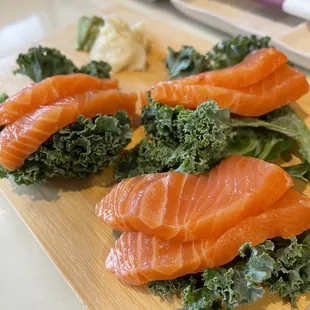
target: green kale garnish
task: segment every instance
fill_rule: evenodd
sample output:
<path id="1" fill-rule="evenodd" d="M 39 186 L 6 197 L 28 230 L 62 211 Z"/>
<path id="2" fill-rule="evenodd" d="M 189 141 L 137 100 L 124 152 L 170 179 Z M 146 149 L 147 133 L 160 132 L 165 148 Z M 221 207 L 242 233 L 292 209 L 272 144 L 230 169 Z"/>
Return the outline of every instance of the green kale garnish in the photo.
<path id="1" fill-rule="evenodd" d="M 61 54 L 57 49 L 39 46 L 39 47 L 30 48 L 26 54 L 19 54 L 17 61 L 19 68 L 14 71 L 15 74 L 18 73 L 28 76 L 35 82 L 39 82 L 48 77 L 54 76 L 55 75 L 70 74 L 75 72 L 76 68 L 72 61 L 68 59 L 65 55 Z"/>
<path id="2" fill-rule="evenodd" d="M 83 73 L 89 75 L 104 79 L 104 78 L 108 78 L 110 77 L 111 67 L 109 64 L 103 61 L 91 61 L 91 62 L 83 66 L 80 69 L 76 70 L 80 73 Z"/>
<path id="3" fill-rule="evenodd" d="M 1 177 L 7 177 L 11 174 L 17 184 L 24 184 L 28 185 L 46 180 L 56 176 L 68 178 L 84 178 L 91 174 L 97 173 L 108 167 L 114 166 L 119 157 L 122 150 L 131 141 L 131 131 L 130 120 L 125 111 L 119 111 L 113 116 L 100 115 L 93 119 L 91 119 L 80 116 L 77 122 L 66 127 L 58 131 L 35 152 L 28 157 L 22 167 L 12 172 L 5 171 L 5 169 L 1 168 Z"/>
<path id="4" fill-rule="evenodd" d="M 57 49 L 39 46 L 37 47 L 30 48 L 26 54 L 21 54 L 18 56 L 17 63 L 19 68 L 14 71 L 15 74 L 18 73 L 28 76 L 35 82 L 40 82 L 46 78 L 58 75 L 65 75 L 75 73 L 83 73 L 100 78 L 109 78 L 111 69 L 110 65 L 102 61 L 92 61 L 88 64 L 79 68 L 70 60 Z"/>
<path id="5" fill-rule="evenodd" d="M 216 45 L 208 52 L 206 57 L 208 64 L 208 70 L 216 70 L 225 68 L 230 67 L 239 63 L 249 54 L 253 51 L 256 50 L 269 47 L 271 38 L 267 37 L 259 37 L 254 35 L 248 36 L 238 35 L 238 36 L 224 40 Z"/>
<path id="6" fill-rule="evenodd" d="M 232 130 L 230 123 L 230 117 L 228 109 L 220 109 L 214 101 L 210 100 L 202 104 L 194 111 L 186 109 L 182 106 L 178 106 L 174 108 L 156 103 L 156 102 L 145 107 L 142 114 L 142 123 L 145 127 L 147 135 L 134 150 L 127 151 L 117 167 L 115 175 L 116 179 L 120 179 L 140 174 L 162 172 L 173 169 L 181 172 L 198 174 L 208 170 L 215 165 L 222 159 L 227 156 L 228 145 Z"/>
<path id="7" fill-rule="evenodd" d="M 186 288 L 195 286 L 197 282 L 197 281 L 194 276 L 190 275 L 182 277 L 170 280 L 165 280 L 153 281 L 148 283 L 148 290 L 155 295 L 157 295 L 163 297 L 168 297 L 172 295 L 181 295 Z"/>
<path id="8" fill-rule="evenodd" d="M 181 277 L 175 280 L 150 282 L 148 286 L 153 293 L 165 296 L 169 294 L 180 293 L 180 289 L 176 289 L 178 283 L 184 284 L 188 283 L 188 285 L 183 291 L 183 310 L 207 310 L 224 309 L 229 310 L 242 305 L 250 304 L 263 297 L 265 292 L 272 293 L 279 293 L 282 298 L 288 298 L 295 308 L 297 305 L 297 297 L 306 292 L 310 291 L 310 269 L 309 265 L 310 255 L 310 229 L 296 237 L 289 239 L 283 239 L 279 237 L 270 240 L 266 240 L 263 244 L 253 247 L 248 243 L 244 244 L 240 249 L 240 255 L 232 262 L 219 268 L 205 269 L 201 275 L 201 281 L 188 281 L 189 276 Z"/>
<path id="9" fill-rule="evenodd" d="M 89 52 L 91 49 L 96 39 L 99 34 L 100 28 L 104 25 L 104 21 L 102 18 L 95 16 L 90 17 L 84 16 L 83 16 L 79 19 L 77 27 L 77 34 L 76 43 L 75 47 L 77 50 Z"/>
<path id="10" fill-rule="evenodd" d="M 197 52 L 193 47 L 187 46 L 183 46 L 180 51 L 175 51 L 170 47 L 168 47 L 168 55 L 165 60 L 166 66 L 169 71 L 170 79 L 174 79 L 188 76 L 197 74 L 203 72 L 208 71 L 208 67 L 206 57 Z"/>
<path id="11" fill-rule="evenodd" d="M 6 101 L 9 97 L 6 93 L 2 93 L 0 96 L 0 104 Z M 0 133 L 4 127 L 5 126 L 0 126 Z M 0 179 L 1 177 L 1 170 L 0 172 Z"/>
<path id="12" fill-rule="evenodd" d="M 237 154 L 271 160 L 278 158 L 285 151 L 289 150 L 292 146 L 291 139 L 282 133 L 262 128 L 254 130 L 250 128 L 244 128 L 242 122 L 240 127 L 236 125 L 237 121 L 232 120 L 229 111 L 225 109 L 220 109 L 214 101 L 211 100 L 202 104 L 195 110 L 185 109 L 182 105 L 172 108 L 153 101 L 143 109 L 141 119 L 147 135 L 133 150 L 125 152 L 117 166 L 115 176 L 118 180 L 142 174 L 154 173 L 175 170 L 187 173 L 198 174 L 206 172 L 230 154 Z M 251 119 L 253 123 L 258 119 Z"/>
<path id="13" fill-rule="evenodd" d="M 216 307 L 223 308 L 229 310 L 242 305 L 250 304 L 263 297 L 264 291 L 261 284 L 270 277 L 274 267 L 275 261 L 269 254 L 273 249 L 273 243 L 267 240 L 265 243 L 253 249 L 250 244 L 244 244 L 240 250 L 240 256 L 247 255 L 246 259 L 237 262 L 231 266 L 224 266 L 219 268 L 209 269 L 205 269 L 202 275 L 204 285 L 196 287 L 190 286 L 184 290 L 183 302 L 184 304 L 184 310 L 197 310 L 216 309 Z"/>
<path id="14" fill-rule="evenodd" d="M 270 278 L 267 279 L 263 284 L 267 286 L 269 293 L 279 293 L 281 298 L 288 298 L 291 302 L 293 307 L 297 307 L 297 297 L 302 294 L 310 291 L 310 268 L 309 264 L 310 258 L 310 230 L 309 230 L 296 237 L 287 240 L 280 238 L 273 239 L 273 243 L 275 244 L 275 249 L 271 255 L 275 261 L 275 265 Z"/>
<path id="15" fill-rule="evenodd" d="M 6 101 L 9 97 L 6 93 L 2 93 L 0 96 L 0 103 L 2 103 Z"/>
<path id="16" fill-rule="evenodd" d="M 270 37 L 258 37 L 254 35 L 246 36 L 238 35 L 238 36 L 224 40 L 216 45 L 205 55 L 201 54 L 192 47 L 188 46 L 183 46 L 179 51 L 175 51 L 171 48 L 168 49 L 169 53 L 166 59 L 166 66 L 169 71 L 170 78 L 173 79 L 184 77 L 208 71 L 221 69 L 229 67 L 239 63 L 249 54 L 253 51 L 263 48 L 269 47 L 270 41 Z"/>

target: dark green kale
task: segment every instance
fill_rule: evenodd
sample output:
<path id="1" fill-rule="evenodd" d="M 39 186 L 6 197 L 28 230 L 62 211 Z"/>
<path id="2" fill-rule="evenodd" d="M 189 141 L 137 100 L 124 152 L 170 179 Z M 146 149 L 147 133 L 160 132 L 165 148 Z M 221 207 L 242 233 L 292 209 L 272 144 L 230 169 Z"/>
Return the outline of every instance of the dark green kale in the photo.
<path id="1" fill-rule="evenodd" d="M 9 97 L 6 93 L 2 93 L 0 96 L 0 103 L 2 103 L 6 101 Z"/>
<path id="2" fill-rule="evenodd" d="M 196 285 L 197 281 L 194 276 L 190 275 L 182 277 L 170 280 L 166 280 L 154 281 L 148 283 L 148 289 L 152 294 L 160 296 L 164 298 L 164 297 L 168 297 L 172 295 L 181 295 L 185 289 L 189 287 L 193 287 Z"/>
<path id="3" fill-rule="evenodd" d="M 14 73 L 19 73 L 30 77 L 35 82 L 39 82 L 46 78 L 58 75 L 65 75 L 75 73 L 83 73 L 100 78 L 109 78 L 111 69 L 110 65 L 102 61 L 92 61 L 88 64 L 79 68 L 70 60 L 57 49 L 39 46 L 39 47 L 30 48 L 26 54 L 21 54 L 18 56 L 17 63 L 19 67 Z"/>
<path id="4" fill-rule="evenodd" d="M 18 73 L 28 76 L 35 82 L 39 82 L 48 77 L 54 76 L 55 75 L 70 74 L 75 72 L 76 68 L 72 61 L 68 59 L 65 55 L 61 54 L 57 49 L 39 46 L 39 47 L 30 48 L 26 54 L 19 54 L 17 61 L 19 68 L 13 72 Z"/>
<path id="5" fill-rule="evenodd" d="M 249 243 L 244 244 L 240 249 L 240 255 L 232 262 L 222 267 L 210 269 L 205 269 L 201 276 L 201 281 L 188 281 L 188 276 L 182 277 L 175 280 L 163 281 L 157 281 L 149 283 L 149 287 L 153 293 L 165 296 L 169 294 L 180 293 L 180 289 L 174 289 L 179 287 L 173 283 L 189 284 L 183 291 L 183 310 L 207 310 L 224 309 L 229 310 L 242 305 L 250 304 L 263 297 L 266 291 L 270 293 L 279 293 L 281 297 L 290 300 L 293 306 L 297 306 L 297 300 L 298 296 L 306 292 L 310 291 L 310 269 L 309 265 L 310 257 L 310 229 L 300 235 L 289 239 L 276 238 L 271 240 L 267 240 L 261 245 L 254 247 Z"/>
<path id="6" fill-rule="evenodd" d="M 206 57 L 208 64 L 208 70 L 216 70 L 225 68 L 230 67 L 239 63 L 249 54 L 253 51 L 256 50 L 269 47 L 270 45 L 270 37 L 259 37 L 254 35 L 248 36 L 239 35 L 232 38 L 227 39 L 217 44 L 208 52 Z"/>
<path id="7" fill-rule="evenodd" d="M 271 277 L 262 283 L 267 287 L 269 293 L 279 293 L 281 298 L 288 298 L 291 302 L 293 307 L 297 307 L 297 297 L 302 294 L 310 291 L 310 230 L 309 230 L 296 237 L 287 240 L 280 238 L 272 239 L 276 249 L 273 251 L 272 256 L 275 261 L 275 265 Z"/>
<path id="8" fill-rule="evenodd" d="M 66 127 L 60 130 L 52 136 L 49 140 L 42 144 L 38 150 L 27 158 L 24 164 L 20 169 L 10 172 L 1 169 L 1 177 L 7 177 L 11 174 L 17 184 L 24 184 L 28 185 L 41 182 L 54 177 L 77 178 L 84 178 L 91 174 L 101 172 L 104 168 L 114 166 L 119 157 L 122 150 L 130 142 L 132 133 L 131 129 L 130 120 L 125 111 L 119 111 L 113 116 L 100 115 L 93 119 L 91 119 L 80 116 L 77 122 Z"/>
<path id="9" fill-rule="evenodd" d="M 89 17 L 85 16 L 83 16 L 79 19 L 77 27 L 77 35 L 75 48 L 78 50 L 83 51 L 89 52 L 91 49 L 98 35 L 99 35 L 100 29 L 104 24 L 104 20 L 102 18 L 95 16 Z"/>
<path id="10" fill-rule="evenodd" d="M 274 247 L 272 242 L 268 241 L 258 247 L 252 248 L 250 244 L 244 244 L 240 249 L 240 260 L 234 264 L 212 269 L 205 269 L 202 275 L 203 281 L 203 285 L 196 288 L 190 286 L 184 290 L 183 302 L 184 304 L 184 310 L 196 310 L 220 309 L 224 308 L 229 310 L 242 305 L 250 304 L 263 297 L 264 289 L 260 286 L 264 281 L 271 277 L 271 274 L 274 268 L 275 263 L 274 259 L 270 256 Z M 243 260 L 241 257 L 245 257 Z"/>
<path id="11" fill-rule="evenodd" d="M 166 66 L 169 71 L 170 79 L 174 79 L 188 76 L 197 74 L 203 72 L 208 71 L 207 61 L 205 56 L 197 52 L 193 47 L 187 46 L 182 46 L 181 51 L 175 51 L 170 47 L 168 47 L 168 55 L 165 60 Z"/>
<path id="12" fill-rule="evenodd" d="M 0 104 L 6 101 L 9 97 L 6 93 L 2 93 L 0 96 Z M 0 126 L 0 130 L 1 132 L 4 126 Z M 0 179 L 1 177 L 1 170 L 0 172 Z"/>
<path id="13" fill-rule="evenodd" d="M 263 128 L 253 130 L 252 128 L 232 126 L 232 121 L 228 110 L 219 108 L 214 101 L 209 101 L 199 106 L 196 110 L 189 110 L 180 105 L 174 108 L 153 102 L 144 107 L 141 118 L 147 135 L 133 150 L 125 152 L 117 166 L 115 176 L 117 180 L 143 174 L 162 172 L 173 170 L 189 173 L 198 174 L 206 172 L 231 153 L 260 158 L 266 160 L 272 160 L 278 158 L 285 151 L 289 150 L 292 146 L 291 139 L 284 134 Z M 233 120 L 234 125 L 238 122 Z"/>
<path id="14" fill-rule="evenodd" d="M 169 52 L 166 60 L 166 67 L 168 68 L 169 74 L 171 79 L 175 79 L 201 73 L 207 71 L 217 70 L 229 67 L 239 63 L 249 54 L 253 51 L 263 48 L 269 47 L 270 41 L 269 37 L 246 36 L 238 35 L 238 36 L 224 40 L 216 45 L 205 55 L 201 54 L 192 47 L 188 46 L 183 46 L 179 51 L 175 51 L 171 48 L 169 48 Z"/>
<path id="15" fill-rule="evenodd" d="M 127 151 L 117 167 L 115 175 L 116 179 L 120 179 L 140 174 L 162 172 L 171 170 L 171 169 L 187 173 L 199 174 L 205 171 L 216 165 L 219 161 L 227 156 L 228 144 L 232 132 L 230 124 L 230 117 L 228 109 L 220 109 L 215 102 L 210 100 L 202 104 L 194 111 L 186 109 L 182 106 L 178 106 L 174 108 L 156 103 L 150 104 L 143 109 L 142 116 L 142 123 L 145 127 L 147 135 L 134 150 Z"/>
<path id="16" fill-rule="evenodd" d="M 91 61 L 91 62 L 83 66 L 80 69 L 76 70 L 80 73 L 83 73 L 89 75 L 104 79 L 105 78 L 110 78 L 111 66 L 107 63 L 103 61 Z"/>

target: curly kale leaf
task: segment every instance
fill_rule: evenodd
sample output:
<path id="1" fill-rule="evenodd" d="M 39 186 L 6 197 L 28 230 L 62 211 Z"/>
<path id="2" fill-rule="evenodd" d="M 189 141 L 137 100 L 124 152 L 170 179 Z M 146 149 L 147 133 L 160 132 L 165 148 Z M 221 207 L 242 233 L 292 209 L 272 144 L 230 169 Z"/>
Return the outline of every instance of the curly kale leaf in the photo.
<path id="1" fill-rule="evenodd" d="M 148 283 L 148 289 L 152 294 L 163 297 L 163 298 L 168 296 L 175 295 L 179 295 L 184 292 L 182 291 L 185 289 L 190 286 L 190 287 L 194 287 L 196 285 L 197 281 L 194 276 L 190 275 L 170 280 L 166 280 L 154 281 Z"/>
<path id="2" fill-rule="evenodd" d="M 263 128 L 255 129 L 243 127 L 243 123 L 238 127 L 235 120 L 231 120 L 228 109 L 220 109 L 214 101 L 208 101 L 199 106 L 196 110 L 189 110 L 180 105 L 173 108 L 154 102 L 144 107 L 141 118 L 147 135 L 133 150 L 125 152 L 117 166 L 115 176 L 117 180 L 143 174 L 162 172 L 176 170 L 181 172 L 198 174 L 206 172 L 231 153 L 260 158 L 269 161 L 280 157 L 282 153 L 288 150 L 292 147 L 291 139 L 284 134 Z M 253 122 L 258 120 L 252 118 Z"/>
<path id="3" fill-rule="evenodd" d="M 9 97 L 6 93 L 2 93 L 0 96 L 0 103 L 2 103 L 6 101 Z"/>
<path id="4" fill-rule="evenodd" d="M 170 75 L 170 79 L 180 78 L 201 73 L 207 71 L 222 69 L 238 64 L 249 54 L 253 51 L 263 48 L 269 47 L 270 41 L 270 37 L 245 36 L 240 35 L 224 40 L 217 44 L 205 55 L 201 54 L 191 46 L 183 46 L 179 51 L 175 51 L 171 48 L 168 48 L 168 55 L 165 61 Z"/>
<path id="5" fill-rule="evenodd" d="M 109 78 L 110 76 L 111 67 L 108 63 L 101 61 L 92 61 L 86 65 L 82 66 L 80 69 L 69 59 L 58 50 L 57 49 L 39 46 L 37 47 L 30 48 L 26 54 L 21 54 L 18 56 L 17 63 L 19 67 L 14 73 L 19 73 L 30 77 L 35 82 L 40 82 L 46 78 L 58 75 L 65 75 L 75 73 L 82 73 L 101 78 Z"/>
<path id="6" fill-rule="evenodd" d="M 267 279 L 264 283 L 267 287 L 270 293 L 279 293 L 281 298 L 289 298 L 294 308 L 297 307 L 297 297 L 302 294 L 310 291 L 310 267 L 309 263 L 310 259 L 310 230 L 309 230 L 296 237 L 287 240 L 280 238 L 273 239 L 275 246 L 275 251 L 273 252 L 273 256 L 276 262 L 271 277 Z"/>
<path id="7" fill-rule="evenodd" d="M 91 62 L 83 66 L 80 69 L 76 70 L 80 73 L 83 73 L 89 75 L 104 79 L 105 78 L 110 78 L 111 66 L 107 63 L 103 61 L 91 61 Z"/>
<path id="8" fill-rule="evenodd" d="M 188 76 L 197 74 L 203 72 L 208 71 L 207 61 L 206 60 L 206 56 L 202 55 L 198 52 L 192 47 L 188 46 L 182 46 L 181 51 L 175 51 L 170 47 L 168 47 L 168 55 L 165 60 L 166 66 L 169 71 L 170 79 L 174 79 Z"/>
<path id="9" fill-rule="evenodd" d="M 249 54 L 253 51 L 256 50 L 269 47 L 271 38 L 267 37 L 259 37 L 254 35 L 248 36 L 239 35 L 232 38 L 227 39 L 217 44 L 208 52 L 206 57 L 208 64 L 208 70 L 216 70 L 226 68 L 235 65 L 239 63 Z"/>
<path id="10" fill-rule="evenodd" d="M 306 292 L 310 291 L 310 269 L 309 265 L 310 257 L 310 230 L 308 230 L 298 236 L 289 239 L 285 239 L 278 237 L 267 241 L 253 248 L 250 243 L 246 243 L 239 249 L 240 255 L 229 264 L 217 268 L 205 269 L 201 275 L 201 281 L 195 281 L 189 282 L 187 287 L 183 291 L 183 310 L 213 310 L 225 309 L 229 310 L 242 305 L 251 304 L 263 297 L 266 291 L 270 293 L 279 293 L 282 298 L 289 299 L 295 308 L 297 305 L 297 300 L 298 296 Z M 188 280 L 188 275 L 175 280 L 151 282 L 149 286 L 157 288 L 151 291 L 160 295 L 178 294 L 179 290 L 175 288 L 174 282 L 179 283 L 186 284 Z"/>
<path id="11" fill-rule="evenodd" d="M 39 82 L 48 77 L 56 75 L 69 74 L 76 72 L 76 67 L 71 60 L 70 60 L 64 55 L 60 53 L 57 49 L 39 46 L 39 47 L 30 48 L 26 54 L 19 54 L 17 61 L 19 68 L 13 72 L 18 73 L 28 76 L 35 82 Z"/>
<path id="12" fill-rule="evenodd" d="M 159 104 L 154 102 L 143 109 L 142 116 L 142 123 L 145 127 L 147 135 L 135 149 L 125 153 L 116 169 L 116 179 L 120 179 L 140 174 L 161 172 L 168 171 L 172 169 L 186 173 L 198 174 L 207 171 L 221 160 L 227 156 L 228 144 L 232 131 L 230 125 L 230 118 L 228 109 L 220 109 L 215 102 L 210 100 L 199 106 L 196 110 L 192 111 L 180 106 L 173 108 Z"/>
<path id="13" fill-rule="evenodd" d="M 100 115 L 93 119 L 91 119 L 80 116 L 77 122 L 66 127 L 57 132 L 34 153 L 30 155 L 21 168 L 12 172 L 2 170 L 2 177 L 12 175 L 17 184 L 24 184 L 28 185 L 46 180 L 54 177 L 77 178 L 84 178 L 91 174 L 97 173 L 108 167 L 113 166 L 119 158 L 121 152 L 131 140 L 131 131 L 130 120 L 125 111 L 119 111 L 113 116 Z"/>
<path id="14" fill-rule="evenodd" d="M 90 51 L 98 35 L 99 35 L 100 29 L 104 24 L 104 20 L 102 18 L 95 16 L 90 17 L 84 16 L 83 16 L 79 19 L 77 27 L 77 35 L 75 49 L 88 52 Z"/>
<path id="15" fill-rule="evenodd" d="M 203 310 L 220 309 L 224 308 L 229 310 L 242 305 L 250 304 L 263 297 L 264 289 L 260 286 L 264 281 L 270 277 L 275 265 L 275 261 L 270 255 L 274 248 L 272 242 L 267 241 L 263 244 L 254 248 L 248 243 L 243 245 L 240 249 L 240 257 L 244 257 L 232 264 L 218 268 L 209 269 L 205 269 L 202 275 L 203 281 L 203 286 L 194 288 L 190 287 L 185 289 L 183 298 L 184 310 Z"/>

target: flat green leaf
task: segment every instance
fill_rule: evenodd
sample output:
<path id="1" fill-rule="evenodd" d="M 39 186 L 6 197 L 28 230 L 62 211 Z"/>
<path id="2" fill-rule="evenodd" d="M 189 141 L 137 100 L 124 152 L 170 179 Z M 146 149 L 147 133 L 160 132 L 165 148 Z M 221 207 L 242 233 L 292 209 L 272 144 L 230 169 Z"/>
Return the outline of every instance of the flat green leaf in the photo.
<path id="1" fill-rule="evenodd" d="M 288 106 L 286 106 L 272 112 L 268 114 L 263 118 L 248 118 L 244 117 L 236 118 L 232 120 L 232 126 L 237 127 L 248 127 L 257 128 L 261 127 L 265 128 L 269 130 L 275 131 L 287 136 L 296 141 L 299 147 L 299 151 L 304 157 L 306 161 L 310 163 L 310 131 L 304 122 L 292 108 Z"/>
<path id="2" fill-rule="evenodd" d="M 310 165 L 307 163 L 309 162 L 303 162 L 305 163 L 290 166 L 284 167 L 282 168 L 287 172 L 291 175 L 291 176 L 295 178 L 303 181 L 306 182 L 310 181 Z"/>
<path id="3" fill-rule="evenodd" d="M 266 130 L 262 130 L 249 128 L 237 128 L 229 146 L 230 153 L 259 158 L 268 161 L 276 159 L 280 157 L 283 152 L 289 150 L 292 146 L 292 141 L 287 137 L 279 133 Z"/>

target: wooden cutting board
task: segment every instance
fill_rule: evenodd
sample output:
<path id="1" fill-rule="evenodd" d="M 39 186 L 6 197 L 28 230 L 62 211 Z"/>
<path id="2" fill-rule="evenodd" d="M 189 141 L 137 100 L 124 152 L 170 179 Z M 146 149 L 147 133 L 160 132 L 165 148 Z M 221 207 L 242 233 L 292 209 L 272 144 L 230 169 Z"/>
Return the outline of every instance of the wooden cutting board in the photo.
<path id="1" fill-rule="evenodd" d="M 110 191 L 112 179 L 112 171 L 108 170 L 101 175 L 82 180 L 69 181 L 65 180 L 56 180 L 40 185 L 27 187 L 15 185 L 12 181 L 6 179 L 0 181 L 1 190 L 36 237 L 88 309 L 95 310 L 135 310 L 146 309 L 150 310 L 169 309 L 175 309 L 181 306 L 180 300 L 167 301 L 149 294 L 144 287 L 131 287 L 123 285 L 111 274 L 104 267 L 105 259 L 110 248 L 114 243 L 115 239 L 110 228 L 94 215 L 94 205 L 105 195 Z M 123 6 L 114 6 L 101 14 L 110 13 L 115 13 L 130 22 L 141 20 L 147 21 L 147 31 L 151 44 L 151 51 L 148 60 L 149 66 L 147 72 L 126 72 L 117 75 L 121 83 L 122 89 L 126 91 L 141 91 L 158 81 L 167 79 L 167 74 L 164 63 L 168 45 L 177 48 L 183 44 L 192 45 L 202 52 L 207 51 L 213 44 L 203 39 L 184 32 Z M 88 54 L 74 51 L 73 47 L 75 39 L 75 25 L 58 33 L 41 43 L 59 49 L 66 54 L 79 65 L 89 61 Z M 14 76 L 12 72 L 15 66 L 16 56 L 0 61 L 0 90 L 13 94 L 30 81 L 22 76 Z M 284 305 L 277 296 L 266 296 L 264 299 L 245 309 L 266 309 L 270 310 L 281 309 L 291 309 L 288 304 Z M 310 95 L 301 101 L 297 108 L 305 119 L 310 114 L 310 107 L 306 105 L 310 100 Z M 301 297 L 299 304 L 301 309 L 305 309 L 310 302 L 310 295 Z M 306 122 L 310 125 L 310 116 Z"/>

